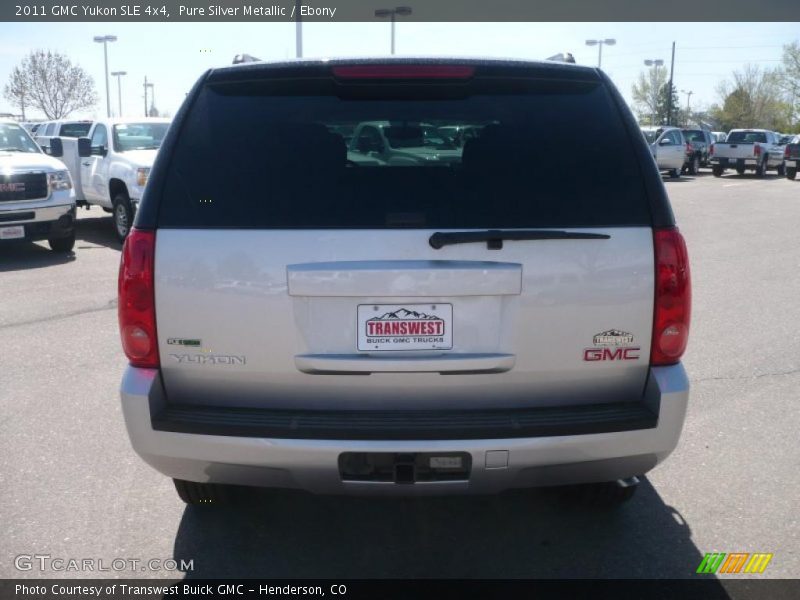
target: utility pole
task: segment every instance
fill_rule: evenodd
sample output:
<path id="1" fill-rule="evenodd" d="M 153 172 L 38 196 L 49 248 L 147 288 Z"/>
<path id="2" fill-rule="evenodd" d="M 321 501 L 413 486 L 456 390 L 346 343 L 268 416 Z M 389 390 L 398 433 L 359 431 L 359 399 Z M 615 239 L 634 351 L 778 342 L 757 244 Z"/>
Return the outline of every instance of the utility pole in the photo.
<path id="1" fill-rule="evenodd" d="M 145 75 L 144 80 L 144 85 L 143 83 L 144 91 L 144 116 L 146 117 L 148 116 L 147 103 L 147 91 L 148 85 L 147 78 Z"/>
<path id="2" fill-rule="evenodd" d="M 671 125 L 672 113 L 673 80 L 674 74 L 675 43 L 674 41 L 672 44 L 672 53 L 671 62 L 670 77 L 668 87 L 668 97 L 667 120 L 667 125 Z"/>
<path id="3" fill-rule="evenodd" d="M 300 15 L 301 0 L 296 0 L 295 3 L 296 34 L 296 58 L 302 58 L 303 54 L 302 39 L 302 23 Z"/>

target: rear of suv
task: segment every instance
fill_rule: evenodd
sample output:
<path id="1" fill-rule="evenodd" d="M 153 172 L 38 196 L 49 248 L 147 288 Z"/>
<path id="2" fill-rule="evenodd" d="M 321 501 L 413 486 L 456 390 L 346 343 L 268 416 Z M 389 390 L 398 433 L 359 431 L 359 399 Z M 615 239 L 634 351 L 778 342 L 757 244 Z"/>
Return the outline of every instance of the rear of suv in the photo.
<path id="1" fill-rule="evenodd" d="M 370 494 L 494 493 L 511 488 L 584 484 L 614 502 L 631 497 L 637 478 L 666 458 L 678 443 L 688 400 L 688 380 L 680 361 L 689 335 L 690 289 L 688 260 L 658 170 L 633 116 L 608 78 L 597 69 L 566 64 L 485 60 L 363 60 L 247 64 L 211 70 L 198 81 L 167 132 L 122 256 L 119 281 L 119 319 L 123 348 L 130 362 L 121 385 L 122 407 L 133 448 L 147 463 L 174 480 L 181 498 L 192 503 L 219 501 L 231 486 L 297 488 L 317 493 Z M 368 144 L 348 146 L 341 132 L 362 131 L 375 122 L 402 158 L 383 156 Z M 567 144 L 592 144 L 596 158 L 577 169 L 541 141 L 557 136 Z M 425 144 L 425 139 L 455 126 L 470 126 L 476 134 L 461 147 Z"/>

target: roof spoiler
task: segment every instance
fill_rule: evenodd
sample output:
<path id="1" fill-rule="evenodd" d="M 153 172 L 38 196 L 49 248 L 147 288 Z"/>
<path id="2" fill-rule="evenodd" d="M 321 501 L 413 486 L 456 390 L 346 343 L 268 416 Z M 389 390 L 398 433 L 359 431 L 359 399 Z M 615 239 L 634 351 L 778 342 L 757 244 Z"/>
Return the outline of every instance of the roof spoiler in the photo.
<path id="1" fill-rule="evenodd" d="M 553 61 L 570 63 L 575 64 L 575 60 L 573 55 L 568 52 L 564 52 L 549 57 L 545 60 Z"/>
<path id="2" fill-rule="evenodd" d="M 262 62 L 261 59 L 245 53 L 235 55 L 232 64 L 239 64 L 253 62 Z"/>

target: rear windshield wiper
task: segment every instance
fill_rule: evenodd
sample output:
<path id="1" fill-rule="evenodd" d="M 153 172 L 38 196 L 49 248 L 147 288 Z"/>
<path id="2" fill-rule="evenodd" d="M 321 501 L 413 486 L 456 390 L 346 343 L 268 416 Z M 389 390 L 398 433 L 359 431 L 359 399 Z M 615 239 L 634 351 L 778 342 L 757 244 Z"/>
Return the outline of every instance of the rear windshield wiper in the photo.
<path id="1" fill-rule="evenodd" d="M 610 235 L 593 233 L 571 232 L 560 230 L 488 230 L 484 231 L 436 232 L 429 237 L 429 245 L 435 249 L 439 249 L 447 245 L 487 241 L 487 249 L 502 249 L 504 240 L 518 241 L 523 240 L 561 240 L 584 239 L 610 239 Z"/>

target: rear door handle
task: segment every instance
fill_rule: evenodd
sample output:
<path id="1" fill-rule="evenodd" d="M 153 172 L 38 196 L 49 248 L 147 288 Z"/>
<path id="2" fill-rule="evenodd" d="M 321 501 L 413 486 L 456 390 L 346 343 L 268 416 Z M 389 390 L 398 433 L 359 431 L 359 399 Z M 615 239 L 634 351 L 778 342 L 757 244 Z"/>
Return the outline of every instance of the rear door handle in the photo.
<path id="1" fill-rule="evenodd" d="M 83 162 L 85 163 L 80 163 L 84 166 L 91 166 L 91 162 Z"/>

